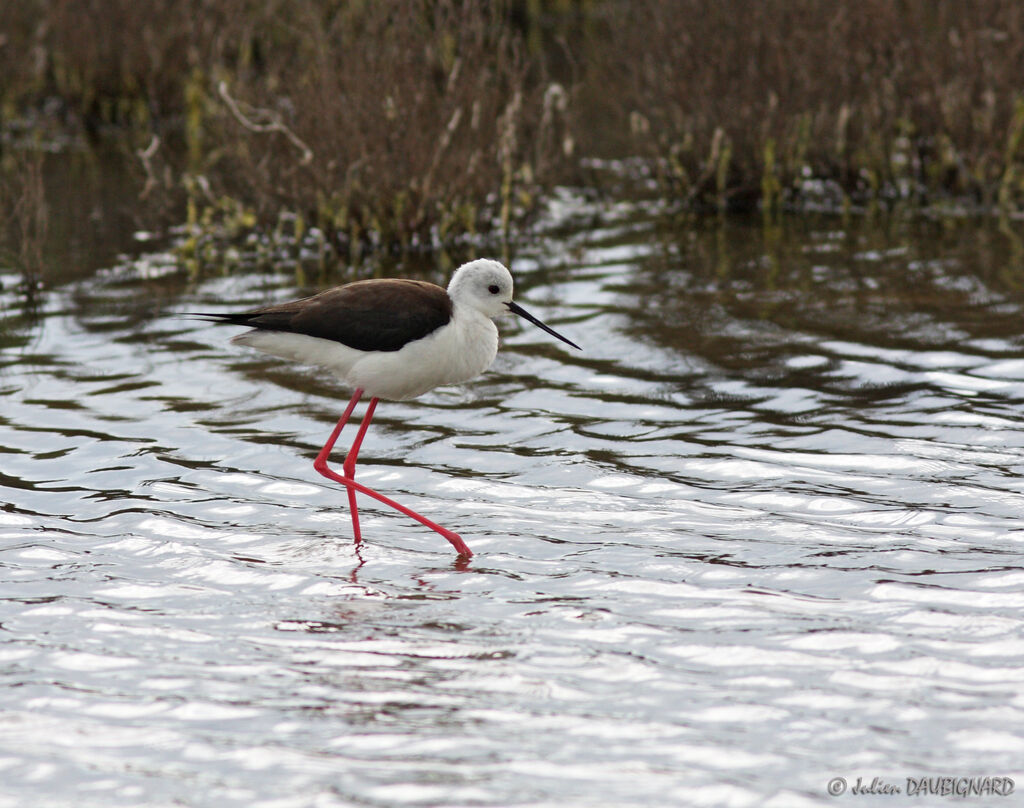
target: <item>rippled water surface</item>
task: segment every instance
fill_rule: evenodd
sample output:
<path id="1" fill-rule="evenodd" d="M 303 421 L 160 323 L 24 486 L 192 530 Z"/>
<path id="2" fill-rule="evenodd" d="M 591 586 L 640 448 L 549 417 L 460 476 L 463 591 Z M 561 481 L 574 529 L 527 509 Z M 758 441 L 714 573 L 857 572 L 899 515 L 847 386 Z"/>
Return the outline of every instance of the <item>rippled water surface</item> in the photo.
<path id="1" fill-rule="evenodd" d="M 897 224 L 835 219 L 699 224 L 612 210 L 586 212 L 567 202 L 554 211 L 547 236 L 514 257 L 519 300 L 585 349 L 574 353 L 533 327 L 508 322 L 498 362 L 481 380 L 406 403 L 382 403 L 360 459 L 360 479 L 461 533 L 478 555 L 461 564 L 443 539 L 398 514 L 362 499 L 364 545 L 354 547 L 344 492 L 315 473 L 311 463 L 348 396 L 319 374 L 230 346 L 231 329 L 176 317 L 177 311 L 282 300 L 342 278 L 309 279 L 300 289 L 292 272 L 186 275 L 158 254 L 54 284 L 29 313 L 11 275 L 3 276 L 0 370 L 0 775 L 0 806 L 531 806 L 947 804 L 948 797 L 853 796 L 858 777 L 907 788 L 906 778 L 1009 776 L 1024 784 L 1024 422 L 1024 257 L 1014 229 L 978 222 Z M 1020 797 L 970 797 L 970 804 L 1011 805 Z M 826 786 L 845 777 L 847 793 L 831 798 Z"/>

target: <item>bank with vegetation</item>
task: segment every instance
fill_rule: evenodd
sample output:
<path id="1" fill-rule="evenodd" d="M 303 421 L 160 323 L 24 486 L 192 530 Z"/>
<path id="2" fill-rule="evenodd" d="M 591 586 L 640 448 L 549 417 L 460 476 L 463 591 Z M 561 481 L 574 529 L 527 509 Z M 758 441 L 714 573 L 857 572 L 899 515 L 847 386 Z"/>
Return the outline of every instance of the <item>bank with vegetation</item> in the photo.
<path id="1" fill-rule="evenodd" d="M 208 0 L 155 4 L 121 0 L 20 0 L 0 6 L 0 209 L 6 223 L 6 260 L 29 265 L 45 230 L 45 184 L 40 164 L 54 149 L 129 153 L 133 170 L 131 194 L 141 226 L 186 224 L 182 253 L 219 261 L 236 244 L 272 242 L 331 260 L 356 262 L 369 251 L 430 250 L 516 232 L 556 184 L 573 184 L 597 195 L 647 194 L 697 214 L 760 210 L 769 218 L 798 210 L 891 207 L 1020 216 L 1024 208 L 1024 6 L 1014 0 L 918 0 L 711 2 L 696 0 L 500 0 L 491 3 L 450 0 Z"/>

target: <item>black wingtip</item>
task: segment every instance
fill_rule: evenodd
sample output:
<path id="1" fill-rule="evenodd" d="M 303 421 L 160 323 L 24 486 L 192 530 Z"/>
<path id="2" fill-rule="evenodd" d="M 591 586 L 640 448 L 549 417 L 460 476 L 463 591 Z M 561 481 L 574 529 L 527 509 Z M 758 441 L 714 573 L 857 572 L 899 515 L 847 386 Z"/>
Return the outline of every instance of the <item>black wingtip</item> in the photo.
<path id="1" fill-rule="evenodd" d="M 244 321 L 247 315 L 232 313 L 192 312 L 183 312 L 176 316 L 223 324 L 232 324 L 245 325 Z"/>

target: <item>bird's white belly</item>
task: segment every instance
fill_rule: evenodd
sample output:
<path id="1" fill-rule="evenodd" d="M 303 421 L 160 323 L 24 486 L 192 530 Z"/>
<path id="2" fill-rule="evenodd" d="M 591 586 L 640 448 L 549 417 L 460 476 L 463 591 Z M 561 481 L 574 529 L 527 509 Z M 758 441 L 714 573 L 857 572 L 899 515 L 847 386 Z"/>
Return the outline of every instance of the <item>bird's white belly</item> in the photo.
<path id="1" fill-rule="evenodd" d="M 363 389 L 372 396 L 398 400 L 416 397 L 438 386 L 468 381 L 486 370 L 494 360 L 498 346 L 498 331 L 490 320 L 481 316 L 454 319 L 445 327 L 421 339 L 408 343 L 399 351 L 365 353 L 342 378 L 351 385 Z"/>
<path id="2" fill-rule="evenodd" d="M 444 327 L 421 339 L 408 343 L 397 351 L 360 351 L 334 341 L 286 332 L 252 330 L 234 337 L 232 341 L 275 356 L 325 368 L 353 388 L 360 388 L 373 397 L 395 400 L 414 398 L 438 386 L 463 382 L 473 378 L 487 369 L 495 358 L 498 346 L 498 332 L 492 321 L 484 316 L 462 312 Z"/>

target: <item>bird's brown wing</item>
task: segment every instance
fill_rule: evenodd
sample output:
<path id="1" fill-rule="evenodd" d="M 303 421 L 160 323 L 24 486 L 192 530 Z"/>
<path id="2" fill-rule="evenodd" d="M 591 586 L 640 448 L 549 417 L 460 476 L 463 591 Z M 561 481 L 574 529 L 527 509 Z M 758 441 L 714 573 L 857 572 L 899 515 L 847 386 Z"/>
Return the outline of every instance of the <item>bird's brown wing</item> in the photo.
<path id="1" fill-rule="evenodd" d="M 311 297 L 241 313 L 206 315 L 223 322 L 260 329 L 295 333 L 335 341 L 356 349 L 366 351 L 397 351 L 409 342 L 426 336 L 449 322 L 452 315 L 452 303 L 445 289 L 430 283 L 400 279 L 379 279 L 355 282 L 331 289 Z"/>

